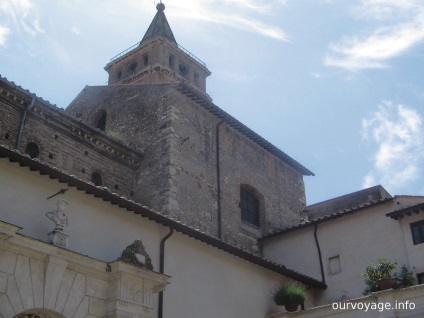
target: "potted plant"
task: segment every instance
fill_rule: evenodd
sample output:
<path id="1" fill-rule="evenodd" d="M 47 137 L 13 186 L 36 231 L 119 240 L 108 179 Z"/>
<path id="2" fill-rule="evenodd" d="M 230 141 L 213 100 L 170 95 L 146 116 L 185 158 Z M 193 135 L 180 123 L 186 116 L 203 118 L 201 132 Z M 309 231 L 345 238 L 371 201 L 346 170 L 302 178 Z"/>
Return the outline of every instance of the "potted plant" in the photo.
<path id="1" fill-rule="evenodd" d="M 296 283 L 291 282 L 289 283 L 283 284 L 276 288 L 273 297 L 276 304 L 281 306 L 284 305 L 287 311 L 292 312 L 296 311 L 299 305 L 303 304 L 306 298 L 306 292 L 305 288 L 301 285 Z"/>
<path id="2" fill-rule="evenodd" d="M 394 279 L 395 277 L 396 283 L 395 288 L 399 289 L 409 287 L 415 285 L 416 283 L 415 276 L 414 278 L 413 272 L 414 268 L 413 267 L 411 271 L 404 263 L 400 268 L 399 272 L 395 272 L 393 275 Z"/>
<path id="3" fill-rule="evenodd" d="M 383 290 L 395 287 L 395 279 L 391 277 L 393 271 L 397 266 L 397 260 L 387 260 L 383 258 L 379 258 L 377 261 L 377 265 L 370 264 L 365 268 L 365 272 L 361 275 L 365 278 L 365 280 L 367 287 L 363 293 L 366 294 L 380 290 Z"/>

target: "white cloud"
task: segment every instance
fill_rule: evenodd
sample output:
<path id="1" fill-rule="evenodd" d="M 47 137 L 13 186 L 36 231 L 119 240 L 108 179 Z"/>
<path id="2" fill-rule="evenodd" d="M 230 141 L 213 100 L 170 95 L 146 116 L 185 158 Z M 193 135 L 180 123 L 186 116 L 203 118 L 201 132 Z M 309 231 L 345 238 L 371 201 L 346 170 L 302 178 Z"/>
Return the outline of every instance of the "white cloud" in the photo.
<path id="1" fill-rule="evenodd" d="M 377 147 L 372 159 L 374 168 L 364 177 L 363 186 L 366 187 L 379 183 L 393 189 L 399 189 L 419 178 L 422 172 L 421 167 L 424 161 L 423 124 L 423 120 L 419 113 L 415 110 L 406 106 L 400 105 L 395 106 L 392 102 L 385 101 L 379 106 L 378 111 L 374 113 L 372 117 L 362 121 L 363 137 Z"/>
<path id="2" fill-rule="evenodd" d="M 45 32 L 41 24 L 41 19 L 37 8 L 31 0 L 7 0 L 1 2 L 0 6 L 0 10 L 5 16 L 8 23 L 8 27 L 13 30 L 16 30 L 18 33 L 23 32 L 30 35 L 35 36 L 41 34 Z"/>
<path id="3" fill-rule="evenodd" d="M 227 0 L 217 0 L 213 1 L 207 0 L 199 0 L 195 2 L 184 0 L 168 4 L 172 9 L 172 15 L 177 16 L 180 18 L 204 21 L 228 26 L 283 41 L 289 41 L 289 36 L 282 29 L 274 25 L 267 23 L 267 17 L 274 14 L 277 10 L 285 5 L 286 1 L 282 0 L 267 1 L 237 0 L 233 1 Z"/>
<path id="4" fill-rule="evenodd" d="M 335 43 L 330 44 L 328 52 L 324 60 L 325 65 L 342 68 L 351 71 L 355 71 L 363 69 L 387 67 L 387 60 L 400 55 L 417 44 L 424 41 L 424 3 L 411 0 L 363 0 L 361 6 L 357 11 L 359 16 L 379 20 L 385 24 L 374 30 L 364 37 L 354 36 L 346 37 Z"/>
<path id="5" fill-rule="evenodd" d="M 7 40 L 10 33 L 10 29 L 9 28 L 4 26 L 0 26 L 0 47 L 2 47 L 6 46 Z"/>

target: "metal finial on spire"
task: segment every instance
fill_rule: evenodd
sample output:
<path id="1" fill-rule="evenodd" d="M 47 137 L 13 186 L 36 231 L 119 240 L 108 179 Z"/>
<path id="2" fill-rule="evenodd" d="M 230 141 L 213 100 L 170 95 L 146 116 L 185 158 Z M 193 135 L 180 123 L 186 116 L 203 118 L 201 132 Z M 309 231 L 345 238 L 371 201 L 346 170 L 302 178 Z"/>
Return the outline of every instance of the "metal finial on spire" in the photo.
<path id="1" fill-rule="evenodd" d="M 156 9 L 161 12 L 165 10 L 165 6 L 162 2 L 161 0 L 160 3 L 159 2 L 156 6 Z"/>

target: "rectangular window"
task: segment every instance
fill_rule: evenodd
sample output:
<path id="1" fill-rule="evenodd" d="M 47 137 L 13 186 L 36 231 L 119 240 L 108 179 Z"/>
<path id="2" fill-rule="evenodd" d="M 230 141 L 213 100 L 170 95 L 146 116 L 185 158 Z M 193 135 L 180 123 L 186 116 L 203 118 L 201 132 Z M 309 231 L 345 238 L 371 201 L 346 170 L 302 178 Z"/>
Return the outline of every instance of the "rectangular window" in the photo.
<path id="1" fill-rule="evenodd" d="M 199 86 L 199 75 L 196 71 L 194 74 L 194 84 L 198 86 Z"/>
<path id="2" fill-rule="evenodd" d="M 411 229 L 413 240 L 414 245 L 424 243 L 424 220 L 422 221 L 421 221 L 414 223 L 411 224 Z"/>
<path id="3" fill-rule="evenodd" d="M 417 278 L 418 284 L 424 284 L 424 273 L 419 273 L 418 275 L 417 273 Z"/>
<path id="4" fill-rule="evenodd" d="M 337 256 L 331 257 L 329 259 L 329 274 L 333 275 L 336 274 L 340 273 L 342 271 L 340 257 L 338 254 Z"/>
<path id="5" fill-rule="evenodd" d="M 170 65 L 173 69 L 175 63 L 175 59 L 173 55 L 170 55 L 169 58 L 169 67 Z"/>
<path id="6" fill-rule="evenodd" d="M 240 189 L 241 207 L 241 218 L 242 220 L 247 222 L 258 227 L 259 227 L 259 200 L 249 191 L 243 188 Z"/>

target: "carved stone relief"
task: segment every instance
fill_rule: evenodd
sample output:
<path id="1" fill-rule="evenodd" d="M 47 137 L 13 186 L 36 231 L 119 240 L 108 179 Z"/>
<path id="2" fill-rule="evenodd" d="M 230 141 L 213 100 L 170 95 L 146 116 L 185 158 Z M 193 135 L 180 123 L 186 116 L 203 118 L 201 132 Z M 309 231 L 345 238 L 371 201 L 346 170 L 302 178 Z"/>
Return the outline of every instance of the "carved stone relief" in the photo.
<path id="1" fill-rule="evenodd" d="M 138 267 L 153 270 L 152 262 L 150 257 L 146 251 L 144 246 L 141 240 L 136 240 L 123 251 L 121 257 L 118 259 L 126 263 L 128 263 Z"/>

